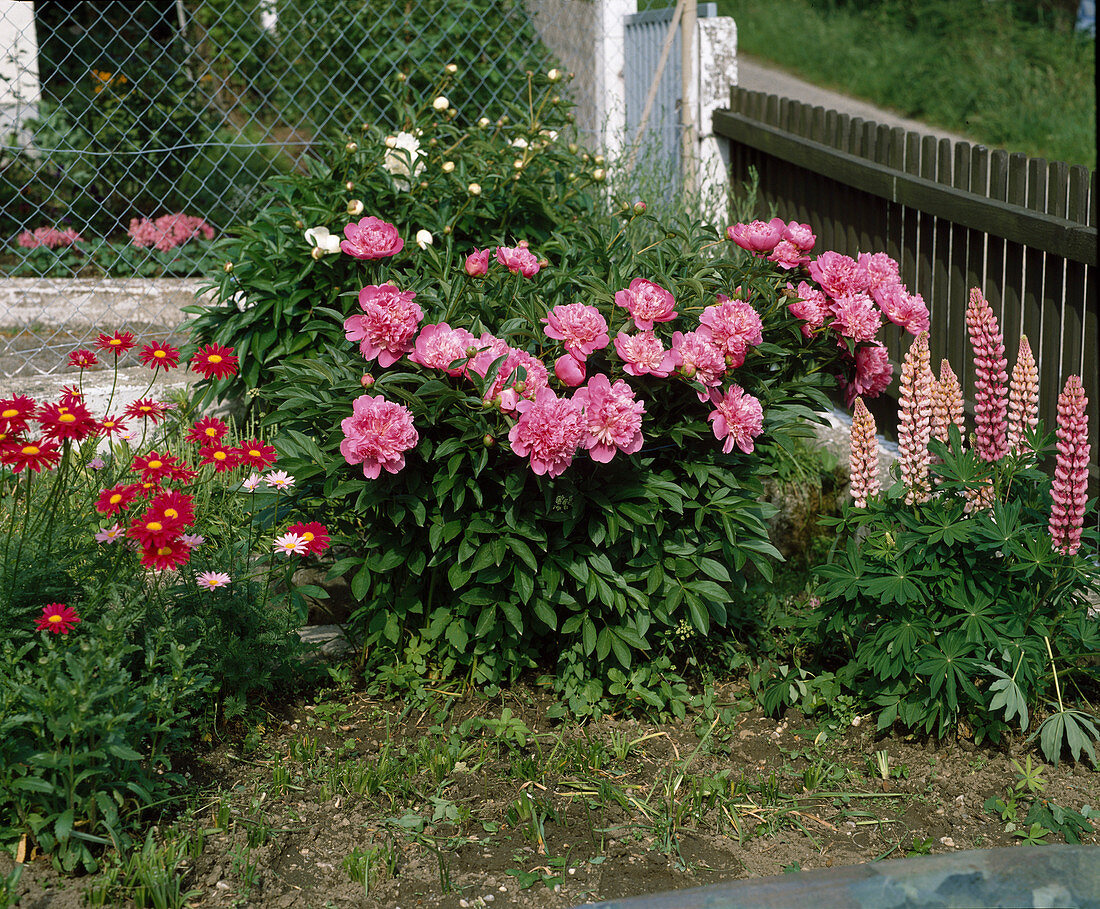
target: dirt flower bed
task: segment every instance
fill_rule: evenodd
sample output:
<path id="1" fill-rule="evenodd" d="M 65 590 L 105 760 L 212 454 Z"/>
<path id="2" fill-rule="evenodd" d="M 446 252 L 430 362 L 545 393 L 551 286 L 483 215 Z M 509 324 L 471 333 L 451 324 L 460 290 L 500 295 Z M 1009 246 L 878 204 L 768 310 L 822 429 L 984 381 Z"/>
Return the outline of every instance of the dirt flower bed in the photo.
<path id="1" fill-rule="evenodd" d="M 78 879 L 59 878 L 44 857 L 33 857 L 16 887 L 22 906 L 153 905 L 153 891 L 177 895 L 168 905 L 210 906 L 561 907 L 731 880 L 955 850 L 1073 841 L 1100 845 L 1090 806 L 1100 805 L 1100 777 L 1084 764 L 1041 764 L 1018 737 L 1001 748 L 976 747 L 965 733 L 946 743 L 876 733 L 870 717 L 806 717 L 795 709 L 776 721 L 752 706 L 745 686 L 730 683 L 685 719 L 658 724 L 611 717 L 579 726 L 546 718 L 555 701 L 537 687 L 517 688 L 493 700 L 452 690 L 419 688 L 413 698 L 378 700 L 345 690 L 258 720 L 237 735 L 193 756 L 187 771 L 191 793 L 185 813 L 162 820 L 142 857 Z M 12 869 L 6 855 L 0 858 L 0 875 Z"/>

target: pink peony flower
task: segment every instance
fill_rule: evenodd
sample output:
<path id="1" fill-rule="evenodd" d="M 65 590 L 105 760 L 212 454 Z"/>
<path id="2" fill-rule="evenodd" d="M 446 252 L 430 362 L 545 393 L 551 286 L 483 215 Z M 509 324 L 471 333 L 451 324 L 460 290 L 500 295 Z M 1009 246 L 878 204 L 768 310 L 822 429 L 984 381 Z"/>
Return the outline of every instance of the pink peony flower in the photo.
<path id="1" fill-rule="evenodd" d="M 53 249 L 71 246 L 85 241 L 74 228 L 60 230 L 54 227 L 38 227 L 33 232 L 25 231 L 19 235 L 17 242 L 20 247 L 31 249 L 42 247 Z"/>
<path id="2" fill-rule="evenodd" d="M 814 330 L 823 326 L 826 320 L 832 313 L 828 299 L 823 291 L 814 288 L 805 281 L 801 281 L 795 293 L 798 299 L 788 305 L 788 311 L 797 318 L 801 319 L 804 323 L 801 327 L 801 331 L 804 337 L 808 338 L 813 336 Z M 792 288 L 788 283 L 787 288 Z"/>
<path id="3" fill-rule="evenodd" d="M 540 262 L 529 250 L 525 245 L 521 244 L 514 248 L 504 247 L 498 247 L 496 251 L 496 258 L 498 262 L 506 267 L 514 274 L 518 273 L 528 278 L 535 276 L 540 269 Z"/>
<path id="4" fill-rule="evenodd" d="M 809 262 L 809 257 L 795 244 L 784 238 L 766 258 L 784 269 L 792 269 L 800 267 Z"/>
<path id="5" fill-rule="evenodd" d="M 872 297 L 889 320 L 915 335 L 923 331 L 928 331 L 930 323 L 929 311 L 921 295 L 917 294 L 909 294 L 905 286 L 899 283 L 882 284 L 871 291 Z"/>
<path id="6" fill-rule="evenodd" d="M 877 289 L 884 286 L 901 283 L 900 272 L 900 265 L 883 251 L 874 254 L 862 253 L 858 255 L 857 268 L 866 275 L 866 290 L 873 293 Z"/>
<path id="7" fill-rule="evenodd" d="M 369 216 L 357 222 L 352 222 L 344 227 L 345 240 L 340 242 L 340 247 L 345 253 L 358 259 L 369 260 L 389 257 L 397 254 L 403 249 L 404 241 L 399 237 L 396 226 L 376 217 Z"/>
<path id="8" fill-rule="evenodd" d="M 1056 433 L 1057 447 L 1054 477 L 1051 488 L 1052 504 L 1049 528 L 1055 550 L 1073 556 L 1079 549 L 1088 495 L 1088 483 L 1090 446 L 1088 439 L 1087 400 L 1080 376 L 1070 375 L 1058 400 Z"/>
<path id="9" fill-rule="evenodd" d="M 566 387 L 577 387 L 584 382 L 586 373 L 585 362 L 576 358 L 571 354 L 567 353 L 556 360 L 554 366 L 554 374 Z"/>
<path id="10" fill-rule="evenodd" d="M 466 273 L 473 277 L 480 277 L 487 274 L 490 249 L 478 250 L 476 249 L 466 257 L 464 268 Z"/>
<path id="11" fill-rule="evenodd" d="M 843 294 L 834 299 L 833 311 L 835 318 L 830 327 L 835 328 L 842 337 L 859 342 L 873 341 L 882 324 L 882 318 L 871 297 L 867 293 L 857 292 Z"/>
<path id="12" fill-rule="evenodd" d="M 211 241 L 214 237 L 214 229 L 200 217 L 188 215 L 181 212 L 162 216 L 153 221 L 146 218 L 132 218 L 128 230 L 133 246 L 140 248 L 153 247 L 160 251 L 167 251 L 176 248 L 193 239 L 201 238 Z"/>
<path id="13" fill-rule="evenodd" d="M 624 362 L 624 371 L 632 375 L 639 376 L 649 374 L 662 378 L 669 376 L 676 366 L 675 359 L 672 352 L 665 349 L 662 343 L 652 331 L 643 331 L 633 335 L 619 333 L 614 340 L 614 346 L 618 355 Z"/>
<path id="14" fill-rule="evenodd" d="M 836 298 L 845 294 L 861 292 L 867 290 L 868 273 L 858 268 L 856 261 L 845 255 L 832 251 L 826 251 L 808 265 L 811 276 L 830 297 Z"/>
<path id="15" fill-rule="evenodd" d="M 359 293 L 359 304 L 364 313 L 347 318 L 344 324 L 346 340 L 359 341 L 361 354 L 368 361 L 377 358 L 380 366 L 387 367 L 398 361 L 403 355 L 413 349 L 413 340 L 424 312 L 413 300 L 416 294 L 412 292 L 403 292 L 391 284 L 365 286 Z"/>
<path id="16" fill-rule="evenodd" d="M 633 391 L 627 382 L 618 379 L 613 386 L 605 374 L 596 374 L 587 385 L 573 394 L 573 400 L 583 407 L 587 433 L 582 445 L 587 448 L 592 460 L 603 463 L 610 462 L 617 450 L 627 454 L 635 453 L 641 448 L 643 441 L 641 427 L 644 404 L 636 399 Z"/>
<path id="17" fill-rule="evenodd" d="M 587 435 L 587 426 L 581 405 L 572 399 L 558 398 L 550 388 L 539 389 L 534 401 L 521 401 L 518 405 L 521 417 L 508 433 L 512 451 L 520 457 L 530 457 L 530 468 L 538 475 L 558 476 L 568 468 L 575 454 Z"/>
<path id="18" fill-rule="evenodd" d="M 850 438 L 850 490 L 856 508 L 866 508 L 867 499 L 879 493 L 880 489 L 878 456 L 875 421 L 861 398 L 856 396 Z"/>
<path id="19" fill-rule="evenodd" d="M 403 406 L 386 400 L 381 396 L 362 395 L 353 401 L 353 414 L 341 422 L 344 438 L 340 445 L 341 452 L 348 464 L 362 464 L 364 477 L 376 480 L 382 468 L 393 474 L 404 468 L 406 451 L 414 447 L 420 439 L 413 425 L 411 413 Z"/>
<path id="20" fill-rule="evenodd" d="M 746 393 L 737 385 L 731 385 L 723 395 L 716 390 L 711 393 L 710 399 L 717 409 L 708 416 L 716 439 L 724 440 L 723 452 L 729 454 L 735 446 L 748 455 L 754 451 L 754 438 L 763 432 L 762 417 L 762 407 L 758 399 Z"/>
<path id="21" fill-rule="evenodd" d="M 809 252 L 816 243 L 816 237 L 813 233 L 810 225 L 789 221 L 783 231 L 782 236 L 783 240 L 790 242 L 802 252 Z"/>
<path id="22" fill-rule="evenodd" d="M 981 458 L 989 462 L 997 461 L 1007 453 L 1007 363 L 1001 330 L 992 309 L 978 288 L 972 288 L 966 315 L 966 324 L 974 352 L 975 380 L 974 406 L 976 429 L 975 449 Z"/>
<path id="23" fill-rule="evenodd" d="M 841 384 L 845 392 L 845 399 L 847 406 L 852 407 L 856 396 L 876 397 L 889 387 L 893 374 L 893 368 L 889 361 L 889 351 L 878 342 L 857 347 L 855 354 L 855 368 L 852 378 L 841 377 Z"/>
<path id="24" fill-rule="evenodd" d="M 775 218 L 768 222 L 755 220 L 748 224 L 740 223 L 730 226 L 727 230 L 727 237 L 740 247 L 754 253 L 771 253 L 783 238 L 783 233 L 787 226 L 782 219 Z"/>
<path id="25" fill-rule="evenodd" d="M 477 340 L 468 330 L 462 328 L 452 329 L 446 322 L 423 326 L 416 338 L 413 351 L 409 355 L 409 360 L 427 368 L 445 370 L 449 376 L 460 376 L 466 369 L 469 347 L 476 346 Z M 462 362 L 454 366 L 451 365 L 460 359 Z"/>
<path id="26" fill-rule="evenodd" d="M 906 504 L 926 502 L 930 498 L 929 473 L 931 460 L 928 448 L 932 423 L 932 386 L 934 381 L 929 360 L 928 335 L 922 331 L 914 340 L 904 359 L 901 377 L 898 416 L 898 444 L 901 479 L 906 488 Z"/>
<path id="27" fill-rule="evenodd" d="M 563 341 L 564 348 L 579 359 L 584 359 L 596 350 L 606 347 L 609 343 L 608 326 L 606 321 L 595 306 L 577 303 L 559 305 L 552 308 L 542 320 L 546 325 L 544 332 L 548 337 Z"/>
<path id="28" fill-rule="evenodd" d="M 520 398 L 533 400 L 539 389 L 548 387 L 548 372 L 545 365 L 537 358 L 526 351 L 506 346 L 504 351 L 506 358 L 500 367 L 492 384 L 485 390 L 484 401 L 493 402 L 500 396 L 500 409 L 505 412 L 514 412 Z"/>
<path id="29" fill-rule="evenodd" d="M 701 331 L 685 333 L 674 332 L 672 342 L 673 361 L 681 375 L 689 379 L 693 379 L 708 388 L 719 385 L 726 370 L 725 354 Z M 704 402 L 709 399 L 709 393 L 705 390 L 699 393 L 700 400 Z"/>
<path id="30" fill-rule="evenodd" d="M 628 288 L 615 293 L 615 302 L 617 306 L 627 309 L 639 330 L 648 331 L 653 329 L 654 323 L 671 321 L 676 317 L 674 297 L 671 293 L 654 283 L 642 278 L 634 278 Z"/>
<path id="31" fill-rule="evenodd" d="M 1012 372 L 1009 387 L 1007 442 L 1010 453 L 1020 453 L 1026 449 L 1025 434 L 1036 427 L 1038 423 L 1039 394 L 1037 366 L 1026 336 L 1021 336 L 1020 340 L 1017 360 Z"/>
<path id="32" fill-rule="evenodd" d="M 743 364 L 748 347 L 762 343 L 762 322 L 760 317 L 749 303 L 743 300 L 732 300 L 719 293 L 716 304 L 706 307 L 700 317 L 699 334 L 707 338 L 724 355 L 727 368 L 737 368 Z"/>

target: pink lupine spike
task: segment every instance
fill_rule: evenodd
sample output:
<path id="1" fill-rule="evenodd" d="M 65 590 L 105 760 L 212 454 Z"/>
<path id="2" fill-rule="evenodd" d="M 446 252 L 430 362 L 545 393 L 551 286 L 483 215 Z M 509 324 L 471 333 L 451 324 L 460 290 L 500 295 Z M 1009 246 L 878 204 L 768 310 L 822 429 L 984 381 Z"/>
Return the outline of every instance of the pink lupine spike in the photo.
<path id="1" fill-rule="evenodd" d="M 1010 452 L 1019 453 L 1027 448 L 1025 434 L 1036 427 L 1038 423 L 1039 395 L 1037 366 L 1026 336 L 1021 336 L 1017 360 L 1012 372 L 1009 387 L 1007 443 Z"/>
<path id="2" fill-rule="evenodd" d="M 1008 380 L 1002 331 L 992 309 L 978 288 L 972 288 L 966 315 L 966 323 L 974 354 L 975 376 L 975 395 L 976 451 L 983 460 L 994 463 L 1008 452 L 1007 431 L 1007 399 L 1006 388 Z"/>
<path id="3" fill-rule="evenodd" d="M 960 384 L 947 359 L 942 359 L 940 367 L 940 376 L 938 381 L 934 382 L 932 390 L 932 437 L 946 443 L 949 437 L 949 429 L 952 424 L 958 427 L 961 435 L 965 436 L 963 397 Z"/>
<path id="4" fill-rule="evenodd" d="M 1057 451 L 1054 477 L 1051 490 L 1052 504 L 1049 528 L 1055 549 L 1067 555 L 1074 555 L 1079 550 L 1086 506 L 1090 449 L 1088 438 L 1087 400 L 1080 376 L 1070 375 L 1058 400 L 1056 433 L 1057 439 Z"/>
<path id="5" fill-rule="evenodd" d="M 913 504 L 928 501 L 930 494 L 929 476 L 930 456 L 928 449 L 932 420 L 932 392 L 933 376 L 931 371 L 927 332 L 921 332 L 914 340 L 904 359 L 901 373 L 898 424 L 898 444 L 901 476 L 906 489 L 906 504 Z"/>
<path id="6" fill-rule="evenodd" d="M 854 404 L 854 408 L 850 439 L 850 490 L 857 508 L 866 508 L 867 499 L 879 493 L 880 489 L 878 453 L 875 420 L 860 397 L 856 397 Z"/>

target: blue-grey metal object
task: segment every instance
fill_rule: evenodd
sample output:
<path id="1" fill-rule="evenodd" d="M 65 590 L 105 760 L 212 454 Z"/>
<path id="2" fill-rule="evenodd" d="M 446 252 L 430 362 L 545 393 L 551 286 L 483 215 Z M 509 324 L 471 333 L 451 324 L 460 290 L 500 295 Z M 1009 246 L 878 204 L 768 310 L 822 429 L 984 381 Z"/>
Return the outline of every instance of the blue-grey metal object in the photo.
<path id="1" fill-rule="evenodd" d="M 637 13 L 626 17 L 624 43 L 624 72 L 626 107 L 626 122 L 628 141 L 638 141 L 638 169 L 666 187 L 671 195 L 679 184 L 681 153 L 681 124 L 680 119 L 681 95 L 682 29 L 678 28 L 658 86 L 658 91 L 644 134 L 637 136 L 649 90 L 657 70 L 663 44 L 674 13 L 674 7 Z M 711 18 L 718 16 L 716 3 L 701 3 L 697 10 L 697 18 Z"/>
<path id="2" fill-rule="evenodd" d="M 969 907 L 1069 907 L 1076 909 L 1100 908 L 1100 846 L 1017 847 L 967 851 L 787 874 L 597 904 L 591 909 L 788 909 L 801 906 L 816 909 L 945 909 Z"/>

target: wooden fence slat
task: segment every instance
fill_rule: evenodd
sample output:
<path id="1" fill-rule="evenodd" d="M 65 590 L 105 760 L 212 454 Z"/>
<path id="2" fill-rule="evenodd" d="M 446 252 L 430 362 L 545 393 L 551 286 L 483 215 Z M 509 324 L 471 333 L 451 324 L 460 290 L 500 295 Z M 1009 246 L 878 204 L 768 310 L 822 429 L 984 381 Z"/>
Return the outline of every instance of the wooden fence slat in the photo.
<path id="1" fill-rule="evenodd" d="M 1066 376 L 1079 371 L 1080 365 L 1070 351 L 1079 345 L 1081 313 L 1073 301 L 1065 298 L 1065 280 L 1067 260 L 1048 254 L 1046 258 L 1043 300 L 1044 312 L 1050 310 L 1058 327 L 1059 339 L 1058 347 L 1059 383 Z M 1047 210 L 1049 214 L 1065 218 L 1068 207 L 1068 166 L 1062 162 L 1051 162 L 1048 167 L 1047 190 Z"/>
<path id="2" fill-rule="evenodd" d="M 1024 327 L 1042 374 L 1052 377 L 1054 381 L 1040 382 L 1040 416 L 1047 426 L 1053 425 L 1060 382 L 1060 319 L 1056 308 L 1049 302 L 1046 292 L 1046 257 L 1042 252 L 1025 246 L 1024 259 L 1024 288 L 1023 305 Z M 1036 211 L 1046 211 L 1048 170 L 1045 159 L 1030 158 L 1027 167 L 1027 207 Z M 1009 362 L 1014 364 L 1016 348 L 1008 348 Z"/>
<path id="3" fill-rule="evenodd" d="M 949 233 L 948 302 L 946 309 L 948 317 L 948 329 L 946 353 L 951 362 L 962 361 L 966 351 L 967 335 L 965 321 L 965 302 L 968 298 L 967 273 L 967 259 L 969 238 L 967 229 L 959 225 L 951 225 Z M 952 184 L 956 189 L 970 191 L 970 144 L 965 142 L 957 142 L 953 150 L 953 173 Z"/>
<path id="4" fill-rule="evenodd" d="M 985 249 L 988 236 L 984 232 L 970 228 L 967 233 L 968 244 L 965 286 L 967 290 L 976 286 L 981 287 L 984 281 L 986 261 Z M 971 149 L 970 182 L 971 191 L 985 195 L 988 191 L 989 167 L 989 150 L 983 146 L 975 146 Z M 989 242 L 995 242 L 996 238 L 988 237 Z M 991 305 L 997 306 L 991 300 Z"/>
<path id="5" fill-rule="evenodd" d="M 1025 261 L 1024 248 L 1020 243 L 1006 242 L 1005 251 L 1002 316 L 1000 321 L 1007 351 L 1016 351 L 1020 335 L 1024 330 L 1024 281 Z M 1020 153 L 1011 153 L 1008 159 L 1008 202 L 1020 205 L 1027 205 L 1027 157 Z M 1037 333 L 1031 340 L 1037 359 L 1039 355 Z"/>
<path id="6" fill-rule="evenodd" d="M 934 249 L 932 263 L 933 268 L 931 302 L 931 322 L 933 329 L 932 342 L 937 351 L 950 351 L 951 307 L 949 272 L 952 225 L 948 219 L 934 218 Z M 949 187 L 952 183 L 951 141 L 945 139 L 937 141 L 933 138 L 930 146 L 935 168 L 935 181 Z M 959 373 L 960 381 L 964 381 L 964 375 Z"/>

